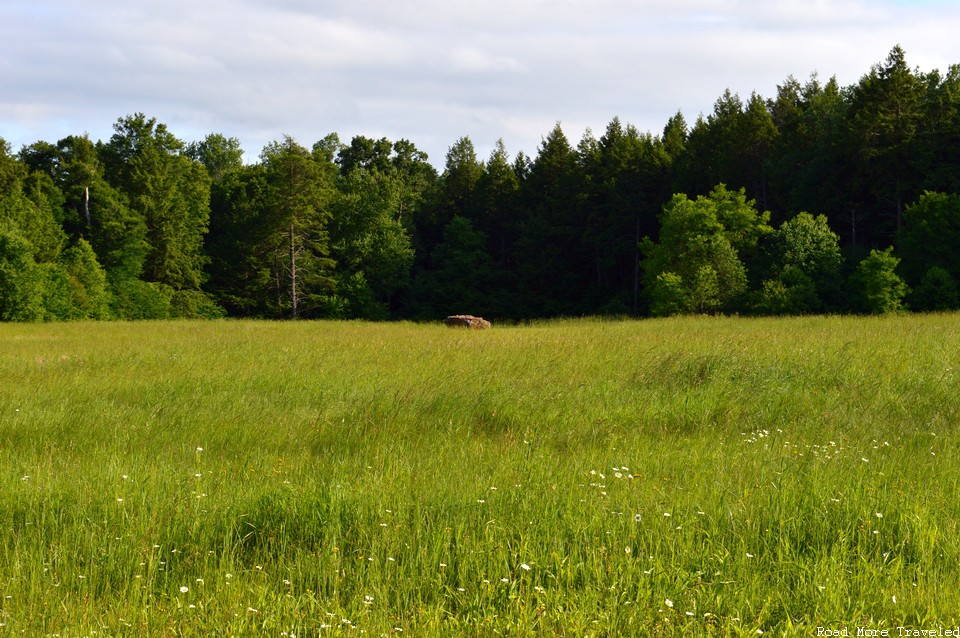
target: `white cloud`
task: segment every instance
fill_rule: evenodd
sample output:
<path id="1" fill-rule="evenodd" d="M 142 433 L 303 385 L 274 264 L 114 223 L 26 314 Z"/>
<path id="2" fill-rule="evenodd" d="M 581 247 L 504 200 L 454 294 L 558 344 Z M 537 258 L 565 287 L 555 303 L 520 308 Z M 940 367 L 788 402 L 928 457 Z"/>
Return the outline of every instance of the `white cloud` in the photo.
<path id="1" fill-rule="evenodd" d="M 914 66 L 943 69 L 960 58 L 955 35 L 960 29 L 960 8 L 953 3 L 849 0 L 518 0 L 244 0 L 6 0 L 0 7 L 0 132 L 16 148 L 25 143 L 88 131 L 94 137 L 108 137 L 115 118 L 140 110 L 165 122 L 182 138 L 195 139 L 213 131 L 240 138 L 250 157 L 256 157 L 264 144 L 289 132 L 307 146 L 329 132 L 411 139 L 441 165 L 446 148 L 462 135 L 471 135 L 481 155 L 503 136 L 510 151 L 534 154 L 541 139 L 559 119 L 574 144 L 588 125 L 599 133 L 614 115 L 656 133 L 679 108 L 691 122 L 727 88 L 746 96 L 754 89 L 767 97 L 791 73 L 802 80 L 816 70 L 823 78 L 836 74 L 842 84 L 854 83 L 899 42 Z"/>

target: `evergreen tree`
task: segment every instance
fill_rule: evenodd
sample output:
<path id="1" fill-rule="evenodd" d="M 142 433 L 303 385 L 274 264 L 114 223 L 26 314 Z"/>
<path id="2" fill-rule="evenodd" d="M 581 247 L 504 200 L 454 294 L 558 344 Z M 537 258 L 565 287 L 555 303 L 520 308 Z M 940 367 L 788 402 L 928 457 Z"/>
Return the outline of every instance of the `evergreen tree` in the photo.
<path id="1" fill-rule="evenodd" d="M 263 232 L 265 239 L 259 251 L 267 260 L 266 264 L 276 298 L 274 310 L 295 319 L 300 317 L 323 316 L 335 286 L 333 274 L 335 263 L 330 257 L 329 232 L 330 206 L 334 193 L 333 174 L 328 167 L 317 163 L 312 154 L 289 137 L 282 142 L 274 142 L 265 147 L 261 157 L 265 169 L 264 214 L 262 220 L 266 225 Z"/>
<path id="2" fill-rule="evenodd" d="M 423 319 L 436 319 L 453 314 L 471 314 L 489 317 L 501 317 L 501 309 L 497 305 L 498 268 L 486 248 L 487 239 L 482 232 L 476 230 L 467 218 L 456 215 L 446 227 L 443 240 L 435 249 L 431 260 L 435 268 L 420 273 L 415 281 L 411 294 L 416 317 Z"/>
<path id="3" fill-rule="evenodd" d="M 867 229 L 868 241 L 875 244 L 890 241 L 894 233 L 903 226 L 903 215 L 906 204 L 916 196 L 920 179 L 913 160 L 914 145 L 922 122 L 925 87 L 923 80 L 907 66 L 904 51 L 896 45 L 883 64 L 875 65 L 851 91 L 851 109 L 849 122 L 853 138 L 860 152 L 859 177 L 863 196 L 867 198 L 865 208 L 879 211 L 879 216 Z"/>
<path id="4" fill-rule="evenodd" d="M 62 196 L 48 176 L 37 171 L 31 172 L 27 165 L 10 155 L 7 143 L 0 138 L 0 228 L 12 229 L 29 244 L 32 257 L 42 262 L 53 262 L 58 258 L 66 239 L 59 220 L 62 215 Z"/>
<path id="5" fill-rule="evenodd" d="M 510 161 L 503 140 L 499 139 L 490 155 L 476 184 L 476 228 L 489 237 L 488 251 L 496 260 L 501 268 L 507 268 L 511 263 L 509 247 L 516 235 L 519 180 Z"/>
<path id="6" fill-rule="evenodd" d="M 89 242 L 112 282 L 140 278 L 149 247 L 146 241 L 146 225 L 143 217 L 130 209 L 126 197 L 107 183 L 103 166 L 98 157 L 95 145 L 86 136 L 78 137 L 72 136 L 60 140 L 55 147 L 55 154 L 47 169 L 64 197 L 63 225 L 73 243 L 82 238 Z"/>
<path id="7" fill-rule="evenodd" d="M 579 315 L 589 310 L 586 295 L 591 281 L 593 256 L 583 241 L 584 222 L 583 217 L 582 194 L 576 154 L 558 123 L 542 143 L 537 158 L 530 166 L 529 173 L 522 181 L 519 195 L 524 211 L 518 226 L 519 236 L 514 245 L 513 259 L 517 265 L 520 306 L 517 311 L 520 316 L 546 316 Z"/>
<path id="8" fill-rule="evenodd" d="M 181 153 L 184 144 L 172 135 L 164 125 L 139 113 L 119 120 L 114 127 L 115 133 L 100 152 L 110 183 L 125 194 L 131 207 L 146 223 L 148 248 L 142 276 L 146 280 L 164 284 L 176 290 L 199 290 L 203 279 L 202 271 L 207 261 L 202 249 L 209 222 L 210 178 L 205 167 Z"/>
<path id="9" fill-rule="evenodd" d="M 272 256 L 276 249 L 276 235 L 280 232 L 266 208 L 267 178 L 264 166 L 256 163 L 230 172 L 212 186 L 210 231 L 205 238 L 205 252 L 210 260 L 209 279 L 204 286 L 214 299 L 233 316 L 277 317 L 279 312 L 277 307 L 276 278 L 271 270 L 274 263 Z"/>
<path id="10" fill-rule="evenodd" d="M 592 273 L 595 278 L 589 297 L 591 306 L 605 313 L 625 314 L 638 312 L 638 285 L 639 239 L 644 236 L 656 236 L 658 231 L 657 215 L 668 194 L 668 174 L 670 158 L 662 142 L 649 134 L 642 134 L 632 125 L 623 126 L 618 118 L 614 118 L 599 141 L 594 144 L 580 143 L 579 164 L 584 192 L 581 201 L 584 207 L 585 226 L 583 240 L 593 254 Z"/>

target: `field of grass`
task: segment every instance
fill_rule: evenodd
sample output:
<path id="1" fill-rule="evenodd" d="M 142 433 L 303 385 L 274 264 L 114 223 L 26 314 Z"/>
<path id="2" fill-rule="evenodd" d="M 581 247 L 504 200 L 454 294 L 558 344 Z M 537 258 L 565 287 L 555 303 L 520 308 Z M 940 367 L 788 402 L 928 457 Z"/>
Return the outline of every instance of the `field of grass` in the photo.
<path id="1" fill-rule="evenodd" d="M 960 315 L 883 318 L 722 319 L 692 318 L 635 322 L 566 321 L 470 332 L 416 324 L 203 322 L 0 325 L 0 636 L 633 636 L 816 635 L 818 627 L 834 630 L 954 628 L 960 617 Z"/>

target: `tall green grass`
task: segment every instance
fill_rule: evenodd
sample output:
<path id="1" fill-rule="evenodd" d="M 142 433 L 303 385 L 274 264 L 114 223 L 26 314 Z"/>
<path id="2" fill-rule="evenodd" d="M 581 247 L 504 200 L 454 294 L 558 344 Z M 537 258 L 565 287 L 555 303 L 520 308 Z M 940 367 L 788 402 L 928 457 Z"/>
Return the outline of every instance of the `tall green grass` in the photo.
<path id="1" fill-rule="evenodd" d="M 953 627 L 960 619 L 960 434 L 960 322 L 955 314 L 888 318 L 678 319 L 635 322 L 561 321 L 476 332 L 413 324 L 200 322 L 31 325 L 0 325 L 0 635 L 52 636 L 585 635 L 812 635 L 817 628 Z"/>

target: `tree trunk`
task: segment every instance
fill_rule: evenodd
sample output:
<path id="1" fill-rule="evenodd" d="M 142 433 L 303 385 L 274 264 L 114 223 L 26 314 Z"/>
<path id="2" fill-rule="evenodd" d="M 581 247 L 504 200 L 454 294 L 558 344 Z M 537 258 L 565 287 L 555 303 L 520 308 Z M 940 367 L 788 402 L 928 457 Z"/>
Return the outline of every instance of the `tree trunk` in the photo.
<path id="1" fill-rule="evenodd" d="M 296 256 L 295 241 L 295 229 L 292 223 L 289 230 L 290 267 L 291 287 L 291 319 L 295 321 L 298 317 L 297 315 L 298 309 L 297 282 Z"/>
<path id="2" fill-rule="evenodd" d="M 84 187 L 83 205 L 85 218 L 87 227 L 90 228 L 91 224 L 91 218 L 89 204 L 89 187 Z"/>

